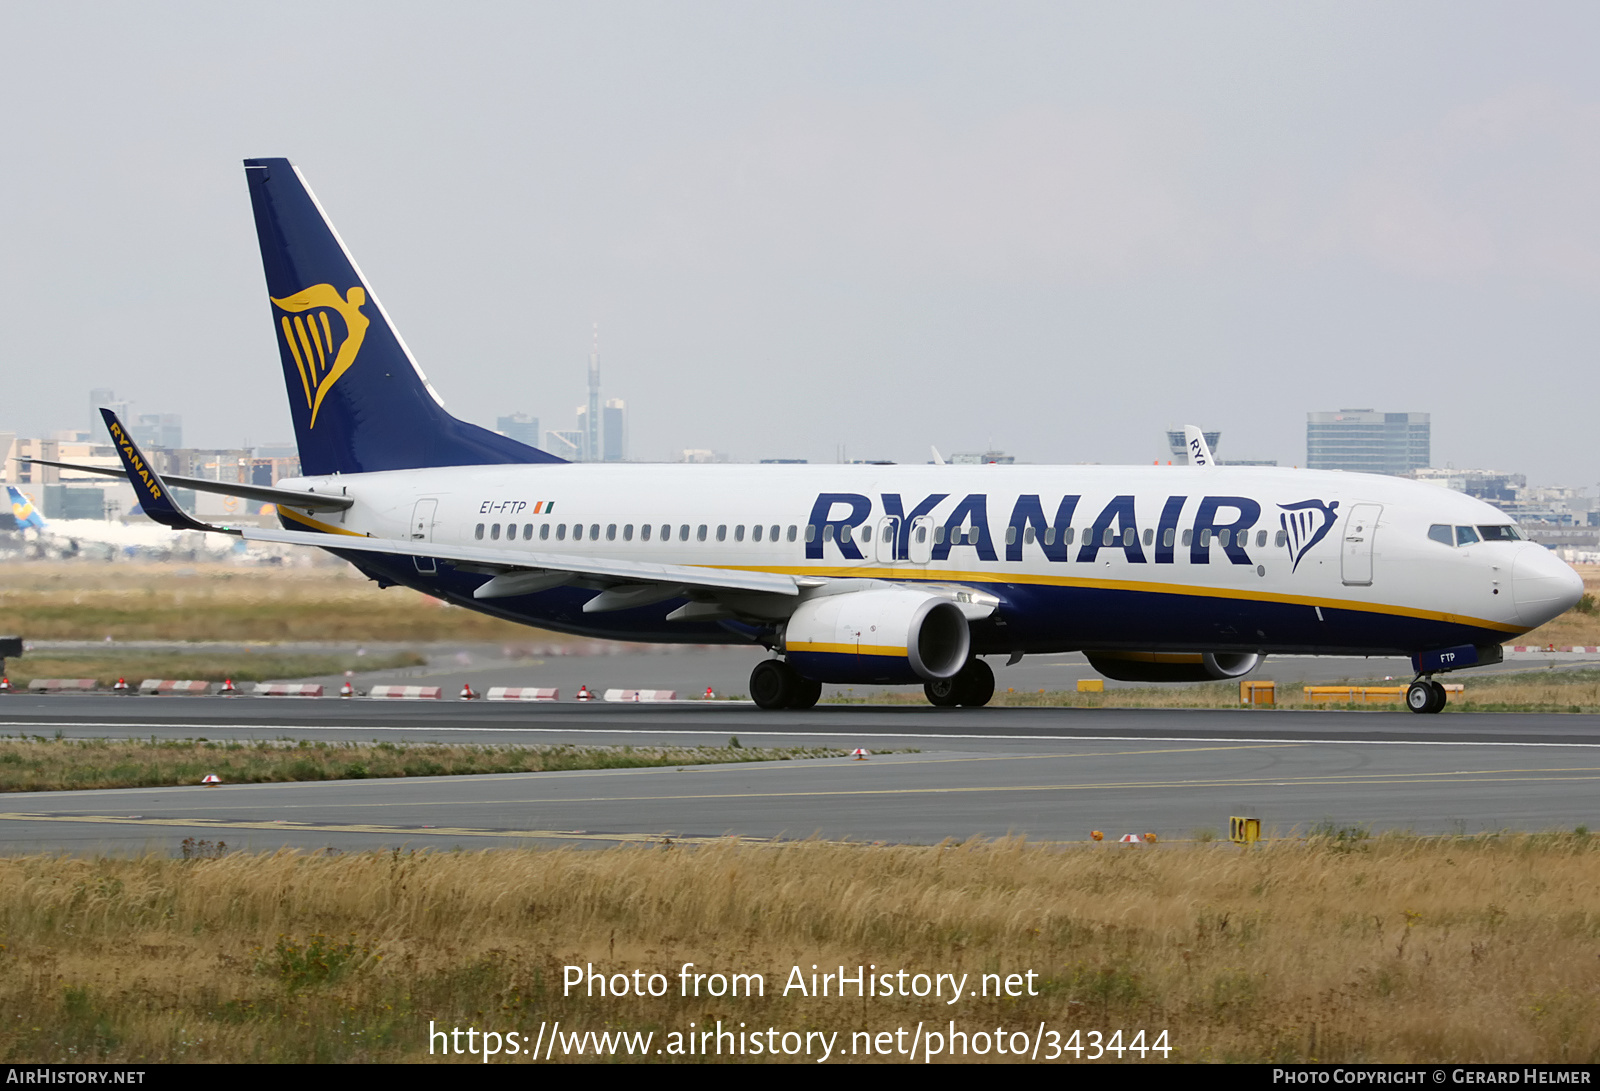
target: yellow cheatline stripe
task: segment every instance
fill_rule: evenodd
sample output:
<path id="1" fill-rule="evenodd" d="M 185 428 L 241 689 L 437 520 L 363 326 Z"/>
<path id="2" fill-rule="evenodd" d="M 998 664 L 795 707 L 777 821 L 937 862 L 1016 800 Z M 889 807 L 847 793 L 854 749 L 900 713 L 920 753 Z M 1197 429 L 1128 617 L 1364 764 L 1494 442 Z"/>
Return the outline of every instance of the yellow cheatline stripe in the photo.
<path id="1" fill-rule="evenodd" d="M 1398 615 L 1494 629 L 1516 634 L 1527 630 L 1511 624 L 1444 612 L 1422 610 L 1383 603 L 1371 603 L 1232 588 L 1212 587 L 1130 580 L 1114 580 L 1021 573 L 957 570 L 935 570 L 904 568 L 795 566 L 780 567 L 717 565 L 712 567 L 733 571 L 751 571 L 802 576 L 872 578 L 900 581 L 1015 584 L 1158 593 L 1197 597 L 1269 602 Z"/>
<path id="2" fill-rule="evenodd" d="M 900 581 L 1011 584 L 1054 586 L 1266 602 L 1395 615 L 1493 629 L 1516 635 L 1526 631 L 1523 627 L 1464 615 L 1382 604 L 1247 590 L 1125 580 L 1112 580 L 1002 572 L 908 570 L 893 568 L 834 568 L 797 566 L 695 565 L 689 566 L 728 571 L 791 575 L 872 578 Z M 284 511 L 291 519 L 323 531 L 358 536 L 365 535 L 317 521 L 301 514 Z M 885 652 L 861 650 L 861 654 L 905 654 L 904 648 Z M 855 650 L 852 645 L 825 646 L 818 650 Z"/>
<path id="3" fill-rule="evenodd" d="M 885 646 L 789 641 L 785 647 L 790 651 L 896 657 L 904 659 L 907 655 L 907 648 L 903 646 Z"/>
<path id="4" fill-rule="evenodd" d="M 358 532 L 332 525 L 291 510 L 281 504 L 277 506 L 279 514 L 302 524 L 324 532 L 349 536 L 362 537 L 367 536 Z"/>
<path id="5" fill-rule="evenodd" d="M 558 805 L 562 804 L 870 796 L 922 795 L 1115 790 L 1193 788 L 1285 787 L 1431 784 L 1572 782 L 1600 780 L 1600 776 L 1496 776 L 1443 773 L 1439 774 L 1382 774 L 1331 776 L 1261 776 L 1231 779 L 1223 778 L 981 786 L 929 786 L 897 789 L 807 790 L 776 792 L 717 793 L 629 796 L 570 797 L 531 797 L 508 801 L 523 805 Z"/>
<path id="6" fill-rule="evenodd" d="M 311 383 L 294 334 L 291 318 L 287 316 L 282 316 L 281 323 L 286 343 L 289 348 L 296 362 L 309 406 L 312 400 Z"/>

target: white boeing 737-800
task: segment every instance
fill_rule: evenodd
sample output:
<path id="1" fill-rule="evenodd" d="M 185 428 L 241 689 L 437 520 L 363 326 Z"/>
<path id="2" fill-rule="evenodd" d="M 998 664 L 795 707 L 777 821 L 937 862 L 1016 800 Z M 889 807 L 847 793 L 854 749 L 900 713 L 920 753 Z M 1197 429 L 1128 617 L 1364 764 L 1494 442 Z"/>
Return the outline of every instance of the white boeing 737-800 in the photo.
<path id="1" fill-rule="evenodd" d="M 1241 677 L 1270 653 L 1411 655 L 1417 675 L 1406 697 L 1414 712 L 1439 712 L 1445 696 L 1434 674 L 1499 660 L 1501 642 L 1541 624 L 1577 603 L 1583 587 L 1576 573 L 1488 504 L 1428 484 L 1354 473 L 1217 467 L 1194 429 L 1195 464 L 1187 467 L 1021 466 L 709 466 L 572 464 L 449 415 L 295 167 L 285 159 L 251 159 L 245 165 L 304 476 L 269 487 L 226 485 L 227 493 L 277 503 L 283 530 L 200 524 L 180 508 L 111 412 L 103 413 L 146 513 L 167 524 L 331 550 L 384 586 L 399 584 L 504 618 L 560 631 L 638 641 L 748 644 L 774 653 L 754 666 L 751 695 L 762 708 L 809 707 L 825 682 L 923 685 L 933 704 L 984 705 L 993 693 L 993 673 L 980 657 L 1083 650 L 1098 671 L 1119 680 L 1182 681 Z"/>

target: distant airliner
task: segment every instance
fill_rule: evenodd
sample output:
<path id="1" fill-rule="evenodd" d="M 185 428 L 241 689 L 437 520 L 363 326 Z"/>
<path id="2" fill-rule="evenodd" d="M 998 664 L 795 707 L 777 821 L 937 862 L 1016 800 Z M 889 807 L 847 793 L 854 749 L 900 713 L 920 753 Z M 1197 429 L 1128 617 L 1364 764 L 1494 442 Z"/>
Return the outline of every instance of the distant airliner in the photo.
<path id="1" fill-rule="evenodd" d="M 1417 675 L 1406 696 L 1413 712 L 1439 712 L 1445 699 L 1435 674 L 1501 659 L 1500 643 L 1566 611 L 1583 593 L 1578 574 L 1488 504 L 1438 487 L 1385 476 L 1215 465 L 1197 428 L 1189 430 L 1193 464 L 1188 467 L 577 465 L 453 417 L 446 411 L 296 168 L 286 159 L 245 160 L 272 313 L 304 474 L 272 488 L 187 480 L 180 484 L 276 503 L 284 530 L 210 526 L 184 513 L 112 412 L 102 411 L 146 514 L 168 525 L 329 549 L 384 586 L 399 584 L 500 617 L 560 631 L 639 641 L 748 644 L 774 653 L 753 668 L 750 694 L 761 708 L 809 708 L 825 683 L 921 684 L 934 705 L 982 705 L 992 697 L 995 677 L 982 658 L 1080 650 L 1109 678 L 1150 681 L 1229 679 L 1248 673 L 1269 653 L 1411 655 Z"/>

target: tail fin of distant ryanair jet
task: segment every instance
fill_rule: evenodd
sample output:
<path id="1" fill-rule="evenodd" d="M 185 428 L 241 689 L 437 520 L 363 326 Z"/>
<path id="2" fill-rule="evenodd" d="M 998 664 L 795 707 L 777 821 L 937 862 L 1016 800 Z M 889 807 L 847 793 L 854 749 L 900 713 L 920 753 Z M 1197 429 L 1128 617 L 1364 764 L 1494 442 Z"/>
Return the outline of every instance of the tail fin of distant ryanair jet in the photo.
<path id="1" fill-rule="evenodd" d="M 307 474 L 346 473 L 458 465 L 564 462 L 559 458 L 451 416 L 444 408 L 298 171 L 286 158 L 245 159 L 260 249 L 303 470 Z"/>

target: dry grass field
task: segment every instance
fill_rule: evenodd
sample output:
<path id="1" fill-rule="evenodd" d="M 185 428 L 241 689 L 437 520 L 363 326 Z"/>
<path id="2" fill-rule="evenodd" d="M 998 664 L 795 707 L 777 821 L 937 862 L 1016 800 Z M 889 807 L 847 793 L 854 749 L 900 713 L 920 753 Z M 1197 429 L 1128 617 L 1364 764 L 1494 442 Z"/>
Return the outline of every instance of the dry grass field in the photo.
<path id="1" fill-rule="evenodd" d="M 1600 840 L 1578 833 L 1449 839 L 1377 838 L 1331 831 L 1320 837 L 1255 846 L 1049 846 L 1010 841 L 914 848 L 809 843 L 465 854 L 219 855 L 205 842 L 190 845 L 192 858 L 90 859 L 46 856 L 0 859 L 0 1058 L 10 1062 L 271 1061 L 365 1062 L 429 1060 L 428 1024 L 529 1034 L 558 1019 L 566 1031 L 640 1030 L 657 1036 L 716 1024 L 837 1032 L 847 1060 L 854 1032 L 936 1027 L 1075 1031 L 1168 1033 L 1172 1061 L 1600 1062 Z M 1036 996 L 967 998 L 953 1007 L 933 998 L 782 995 L 791 966 L 890 972 L 1034 974 Z M 660 971 L 673 986 L 663 998 L 563 996 L 563 966 L 592 964 L 601 972 Z M 679 966 L 693 962 L 697 971 L 764 974 L 764 998 L 680 997 Z"/>
<path id="2" fill-rule="evenodd" d="M 845 750 L 819 748 L 745 748 L 736 744 L 724 747 L 493 746 L 433 744 L 290 742 L 223 742 L 208 740 L 6 738 L 0 735 L 0 792 L 71 790 L 199 784 L 206 775 L 216 775 L 228 784 L 428 776 L 439 776 L 748 762 L 846 756 Z"/>
<path id="3" fill-rule="evenodd" d="M 494 642 L 567 639 L 464 609 L 448 606 L 400 586 L 383 589 L 344 563 L 299 569 L 221 565 L 107 564 L 81 561 L 0 564 L 0 629 L 34 640 L 113 640 L 423 642 L 453 640 Z"/>

